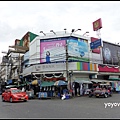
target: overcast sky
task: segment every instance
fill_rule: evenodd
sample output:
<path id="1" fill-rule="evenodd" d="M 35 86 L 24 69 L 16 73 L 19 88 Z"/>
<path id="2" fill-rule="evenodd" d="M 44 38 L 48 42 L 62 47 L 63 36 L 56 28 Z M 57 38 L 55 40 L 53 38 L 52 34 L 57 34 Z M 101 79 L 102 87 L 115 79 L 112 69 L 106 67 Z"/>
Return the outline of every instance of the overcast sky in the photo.
<path id="1" fill-rule="evenodd" d="M 77 29 L 79 28 L 83 30 L 76 32 L 76 34 L 80 34 L 81 35 L 87 31 L 89 31 L 89 36 L 93 37 L 97 37 L 96 33 L 93 29 L 93 25 L 92 23 L 98 19 L 101 18 L 103 27 L 100 29 L 102 41 L 103 40 L 113 43 L 117 43 L 120 42 L 120 37 L 119 39 L 120 31 L 120 2 L 118 1 L 94 1 L 96 2 L 90 1 L 91 2 L 85 1 L 9 1 L 0 1 L 0 58 L 4 55 L 1 51 L 8 51 L 10 45 L 14 45 L 15 38 L 16 39 L 20 39 L 29 31 L 36 34 L 40 35 L 39 31 L 44 31 L 44 33 L 49 33 L 51 29 L 57 32 L 58 31 L 64 31 L 64 28 L 66 28 L 67 32 L 71 32 L 72 29 Z"/>

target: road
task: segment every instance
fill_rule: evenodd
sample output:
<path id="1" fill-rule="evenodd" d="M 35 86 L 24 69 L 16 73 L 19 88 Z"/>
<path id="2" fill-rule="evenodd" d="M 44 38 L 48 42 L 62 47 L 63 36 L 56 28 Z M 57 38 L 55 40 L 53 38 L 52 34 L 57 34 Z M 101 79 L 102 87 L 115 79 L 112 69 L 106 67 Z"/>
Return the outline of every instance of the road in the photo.
<path id="1" fill-rule="evenodd" d="M 110 102 L 111 103 L 120 103 L 120 94 L 115 94 L 111 97 L 107 98 L 89 98 L 88 96 L 72 98 L 72 99 L 63 100 L 59 99 L 48 99 L 40 100 L 38 99 L 30 100 L 27 102 L 12 103 L 6 102 L 2 102 L 1 98 L 0 101 L 0 118 L 14 118 L 18 119 L 25 118 L 44 118 L 48 119 L 63 118 L 65 119 L 70 118 L 81 118 L 79 119 L 86 118 L 120 118 L 120 106 L 110 106 Z M 104 103 L 109 104 L 109 106 L 106 106 L 106 109 Z"/>

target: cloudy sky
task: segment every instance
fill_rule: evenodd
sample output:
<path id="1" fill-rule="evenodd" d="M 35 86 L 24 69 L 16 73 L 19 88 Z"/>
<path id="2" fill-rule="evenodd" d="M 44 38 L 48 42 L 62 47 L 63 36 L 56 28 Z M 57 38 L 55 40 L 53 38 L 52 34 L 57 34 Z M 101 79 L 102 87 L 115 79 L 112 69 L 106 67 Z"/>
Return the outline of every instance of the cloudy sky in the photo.
<path id="1" fill-rule="evenodd" d="M 120 2 L 118 1 L 94 1 L 96 2 L 90 1 L 91 2 L 85 1 L 9 1 L 0 1 L 0 58 L 4 55 L 1 51 L 8 51 L 10 45 L 14 45 L 15 38 L 16 39 L 20 39 L 29 31 L 36 34 L 40 35 L 39 31 L 44 31 L 44 33 L 49 33 L 51 29 L 57 32 L 58 31 L 64 31 L 64 28 L 66 28 L 67 32 L 71 32 L 72 29 L 77 29 L 79 28 L 83 30 L 76 32 L 76 34 L 80 34 L 81 35 L 87 31 L 89 31 L 89 36 L 96 37 L 97 37 L 96 33 L 93 29 L 93 25 L 92 23 L 98 19 L 101 18 L 103 27 L 100 30 L 102 40 L 108 41 L 112 43 L 116 43 L 120 42 L 120 37 L 119 39 L 120 31 Z"/>

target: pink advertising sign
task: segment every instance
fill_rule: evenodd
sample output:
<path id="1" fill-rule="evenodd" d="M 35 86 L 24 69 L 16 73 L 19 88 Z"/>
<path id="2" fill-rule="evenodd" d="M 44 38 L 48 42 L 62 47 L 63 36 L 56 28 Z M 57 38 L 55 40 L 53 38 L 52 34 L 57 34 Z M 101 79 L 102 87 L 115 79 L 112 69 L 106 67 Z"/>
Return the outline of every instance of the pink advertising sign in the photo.
<path id="1" fill-rule="evenodd" d="M 40 63 L 47 63 L 59 61 L 65 61 L 66 60 L 65 53 L 66 40 L 64 39 L 60 39 L 56 38 L 58 39 L 50 39 L 44 40 L 40 40 Z"/>

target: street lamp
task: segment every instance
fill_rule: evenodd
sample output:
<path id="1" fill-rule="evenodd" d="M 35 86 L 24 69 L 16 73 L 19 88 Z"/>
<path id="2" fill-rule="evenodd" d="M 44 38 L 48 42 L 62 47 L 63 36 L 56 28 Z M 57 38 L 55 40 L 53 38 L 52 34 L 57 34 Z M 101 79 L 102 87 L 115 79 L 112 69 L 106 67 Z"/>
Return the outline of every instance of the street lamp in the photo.
<path id="1" fill-rule="evenodd" d="M 90 32 L 88 31 L 86 31 L 83 35 L 83 36 L 87 34 L 88 33 Z"/>
<path id="2" fill-rule="evenodd" d="M 66 30 L 67 30 L 65 27 L 64 31 L 65 29 L 65 33 L 66 35 Z"/>
<path id="3" fill-rule="evenodd" d="M 47 35 L 42 31 L 39 32 L 44 34 L 45 37 Z"/>
<path id="4" fill-rule="evenodd" d="M 52 32 L 56 35 L 56 33 L 52 30 L 49 31 Z"/>
<path id="5" fill-rule="evenodd" d="M 82 29 L 78 29 L 73 32 L 77 32 L 78 30 L 82 31 L 80 30 Z"/>
<path id="6" fill-rule="evenodd" d="M 71 34 L 69 35 L 71 35 L 79 30 L 81 31 L 81 29 L 76 29 L 78 30 L 72 29 Z"/>

